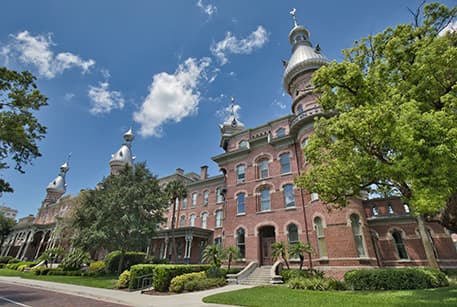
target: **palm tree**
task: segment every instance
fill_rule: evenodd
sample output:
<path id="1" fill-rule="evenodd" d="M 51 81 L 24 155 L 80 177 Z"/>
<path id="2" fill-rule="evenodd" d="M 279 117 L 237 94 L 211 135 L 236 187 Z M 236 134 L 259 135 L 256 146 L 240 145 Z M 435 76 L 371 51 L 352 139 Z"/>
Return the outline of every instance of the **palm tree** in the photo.
<path id="1" fill-rule="evenodd" d="M 221 265 L 221 260 L 222 252 L 220 246 L 216 244 L 210 244 L 204 249 L 202 257 L 202 261 L 205 263 L 209 263 L 215 265 L 213 266 L 220 267 Z"/>
<path id="2" fill-rule="evenodd" d="M 235 246 L 228 246 L 224 248 L 222 252 L 223 259 L 227 259 L 228 261 L 228 270 L 230 270 L 232 260 L 238 258 L 239 258 L 240 255 L 239 248 Z"/>
<path id="3" fill-rule="evenodd" d="M 299 257 L 300 261 L 300 270 L 302 269 L 304 261 L 304 257 L 305 253 L 311 254 L 311 253 L 315 252 L 309 243 L 296 242 L 298 243 L 291 244 L 289 247 L 289 255 L 292 257 Z"/>
<path id="4" fill-rule="evenodd" d="M 165 194 L 170 203 L 172 207 L 171 233 L 172 237 L 172 255 L 170 261 L 172 263 L 176 261 L 176 257 L 177 253 L 176 249 L 175 228 L 176 216 L 175 218 L 176 212 L 176 199 L 181 199 L 187 197 L 187 191 L 185 186 L 182 182 L 178 181 L 170 181 L 165 188 Z"/>
<path id="5" fill-rule="evenodd" d="M 289 269 L 289 264 L 287 260 L 288 258 L 287 245 L 282 241 L 278 242 L 275 242 L 271 245 L 272 251 L 273 260 L 275 261 L 279 259 L 279 258 L 283 259 L 286 265 L 287 269 Z"/>

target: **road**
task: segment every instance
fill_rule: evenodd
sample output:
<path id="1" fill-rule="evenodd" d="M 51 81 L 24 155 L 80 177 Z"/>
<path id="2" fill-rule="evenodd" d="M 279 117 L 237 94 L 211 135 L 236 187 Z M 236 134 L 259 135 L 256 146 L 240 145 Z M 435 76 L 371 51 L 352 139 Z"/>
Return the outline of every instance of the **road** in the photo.
<path id="1" fill-rule="evenodd" d="M 15 307 L 19 306 L 26 307 L 30 306 L 33 307 L 52 307 L 63 306 L 67 307 L 76 306 L 106 307 L 111 306 L 126 306 L 124 305 L 116 304 L 78 296 L 61 293 L 45 290 L 0 282 L 0 306 L 8 306 Z"/>

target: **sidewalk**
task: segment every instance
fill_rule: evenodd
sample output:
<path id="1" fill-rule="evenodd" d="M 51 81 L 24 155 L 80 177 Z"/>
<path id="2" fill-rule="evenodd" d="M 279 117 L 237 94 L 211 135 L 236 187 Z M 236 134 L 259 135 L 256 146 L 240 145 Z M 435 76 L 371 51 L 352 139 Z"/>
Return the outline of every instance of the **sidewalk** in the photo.
<path id="1" fill-rule="evenodd" d="M 140 291 L 133 292 L 129 292 L 117 290 L 105 289 L 51 282 L 35 280 L 23 279 L 19 277 L 6 277 L 0 276 L 0 281 L 7 283 L 14 284 L 69 294 L 120 304 L 131 306 L 146 307 L 146 306 L 161 307 L 226 307 L 229 305 L 211 304 L 206 304 L 202 302 L 203 297 L 218 293 L 241 289 L 251 287 L 240 285 L 230 285 L 220 288 L 174 295 L 165 295 L 161 296 L 141 294 Z"/>

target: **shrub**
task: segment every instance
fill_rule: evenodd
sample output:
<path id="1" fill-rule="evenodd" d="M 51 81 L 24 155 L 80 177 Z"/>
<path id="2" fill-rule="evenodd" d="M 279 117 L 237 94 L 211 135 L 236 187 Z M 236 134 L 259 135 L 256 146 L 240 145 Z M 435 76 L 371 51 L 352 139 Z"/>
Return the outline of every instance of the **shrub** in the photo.
<path id="1" fill-rule="evenodd" d="M 447 286 L 449 283 L 444 273 L 436 269 L 424 268 L 402 268 L 400 269 L 383 269 L 361 270 L 350 271 L 345 274 L 344 278 L 349 288 L 355 290 L 396 290 L 433 288 Z"/>
<path id="2" fill-rule="evenodd" d="M 171 280 L 169 290 L 173 292 L 180 293 L 184 291 L 195 291 L 207 289 L 222 286 L 226 284 L 225 278 L 208 278 L 205 272 L 197 272 L 191 273 L 181 275 L 175 277 Z"/>
<path id="3" fill-rule="evenodd" d="M 227 270 L 221 268 L 216 266 L 212 266 L 206 270 L 206 275 L 210 278 L 218 278 L 225 277 L 226 275 Z"/>
<path id="4" fill-rule="evenodd" d="M 9 263 L 4 266 L 8 269 L 17 270 L 21 270 L 22 272 L 25 268 L 29 267 L 32 267 L 36 265 L 38 263 L 34 262 L 16 262 L 14 263 Z"/>
<path id="5" fill-rule="evenodd" d="M 346 288 L 343 282 L 328 278 L 316 277 L 307 278 L 299 277 L 293 277 L 287 282 L 287 286 L 292 289 L 315 290 L 319 291 L 336 290 L 345 290 Z"/>
<path id="6" fill-rule="evenodd" d="M 36 275 L 47 275 L 48 273 L 51 269 L 43 266 L 36 266 L 32 268 L 31 271 L 33 273 Z"/>
<path id="7" fill-rule="evenodd" d="M 82 265 L 87 263 L 89 261 L 90 257 L 88 253 L 80 249 L 77 249 L 65 256 L 59 266 L 62 270 L 67 271 L 76 271 L 80 269 Z"/>
<path id="8" fill-rule="evenodd" d="M 168 290 L 171 280 L 175 277 L 184 274 L 188 273 L 204 271 L 209 268 L 209 265 L 156 265 L 154 269 L 153 276 L 153 286 L 156 291 L 164 292 Z"/>
<path id="9" fill-rule="evenodd" d="M 294 278 L 311 278 L 315 277 L 322 278 L 324 277 L 324 273 L 321 271 L 316 270 L 312 269 L 305 270 L 293 269 L 283 269 L 280 273 L 285 283 L 291 279 Z"/>
<path id="10" fill-rule="evenodd" d="M 0 269 L 1 269 L 5 268 L 5 264 L 4 263 L 0 263 Z"/>
<path id="11" fill-rule="evenodd" d="M 175 277 L 171 280 L 169 290 L 173 292 L 180 293 L 184 291 L 184 289 L 185 283 L 193 281 L 196 281 L 207 278 L 205 272 L 194 272 L 196 273 L 191 273 L 180 275 Z"/>
<path id="12" fill-rule="evenodd" d="M 153 274 L 154 268 L 157 265 L 153 264 L 138 264 L 130 267 L 130 281 L 128 285 L 129 289 L 134 289 L 138 288 L 142 281 L 137 278 L 149 274 Z"/>
<path id="13" fill-rule="evenodd" d="M 146 254 L 142 252 L 126 252 L 124 258 L 123 266 L 121 271 L 128 269 L 133 265 L 138 264 L 142 264 L 146 262 Z M 117 272 L 121 255 L 121 251 L 113 251 L 106 256 L 104 260 L 106 267 L 109 272 Z"/>
<path id="14" fill-rule="evenodd" d="M 0 264 L 8 264 L 11 259 L 16 259 L 18 263 L 18 261 L 20 260 L 10 256 L 0 256 Z"/>
<path id="15" fill-rule="evenodd" d="M 89 272 L 93 274 L 91 275 L 101 275 L 105 273 L 106 267 L 105 262 L 103 261 L 96 261 L 89 264 Z"/>
<path id="16" fill-rule="evenodd" d="M 124 272 L 120 274 L 119 278 L 116 285 L 118 289 L 119 288 L 127 288 L 129 285 L 131 278 L 131 274 L 129 270 L 125 270 Z"/>
<path id="17" fill-rule="evenodd" d="M 20 262 L 20 260 L 16 258 L 12 257 L 13 258 L 9 259 L 8 264 L 12 264 Z"/>

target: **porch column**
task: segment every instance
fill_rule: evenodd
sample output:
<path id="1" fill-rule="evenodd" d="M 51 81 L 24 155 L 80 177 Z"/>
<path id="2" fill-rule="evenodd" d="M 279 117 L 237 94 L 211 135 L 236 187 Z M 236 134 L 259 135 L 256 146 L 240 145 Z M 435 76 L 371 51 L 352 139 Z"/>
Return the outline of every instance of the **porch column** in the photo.
<path id="1" fill-rule="evenodd" d="M 168 245 L 169 241 L 168 237 L 165 237 L 164 240 L 164 251 L 162 259 L 168 259 Z"/>
<path id="2" fill-rule="evenodd" d="M 20 255 L 26 243 L 26 241 L 27 237 L 25 236 L 24 240 L 21 244 L 15 257 L 15 258 L 20 259 Z"/>
<path id="3" fill-rule="evenodd" d="M 39 244 L 36 254 L 34 258 L 34 260 L 38 258 L 40 250 L 42 246 L 42 245 L 44 242 L 46 235 L 43 231 L 43 233 L 42 238 Z"/>
<path id="4" fill-rule="evenodd" d="M 8 247 L 7 251 L 5 255 L 6 256 L 8 256 L 12 246 L 14 246 L 15 243 L 18 235 L 18 234 L 17 232 L 14 236 L 12 241 Z"/>
<path id="5" fill-rule="evenodd" d="M 186 243 L 185 248 L 185 258 L 187 263 L 189 263 L 190 262 L 191 254 L 192 245 L 193 237 L 191 234 L 186 234 L 185 239 Z"/>
<path id="6" fill-rule="evenodd" d="M 34 233 L 32 230 L 32 233 L 31 231 L 26 239 L 26 244 L 22 254 L 21 259 L 24 259 L 25 258 L 30 245 L 33 241 L 33 237 Z"/>

